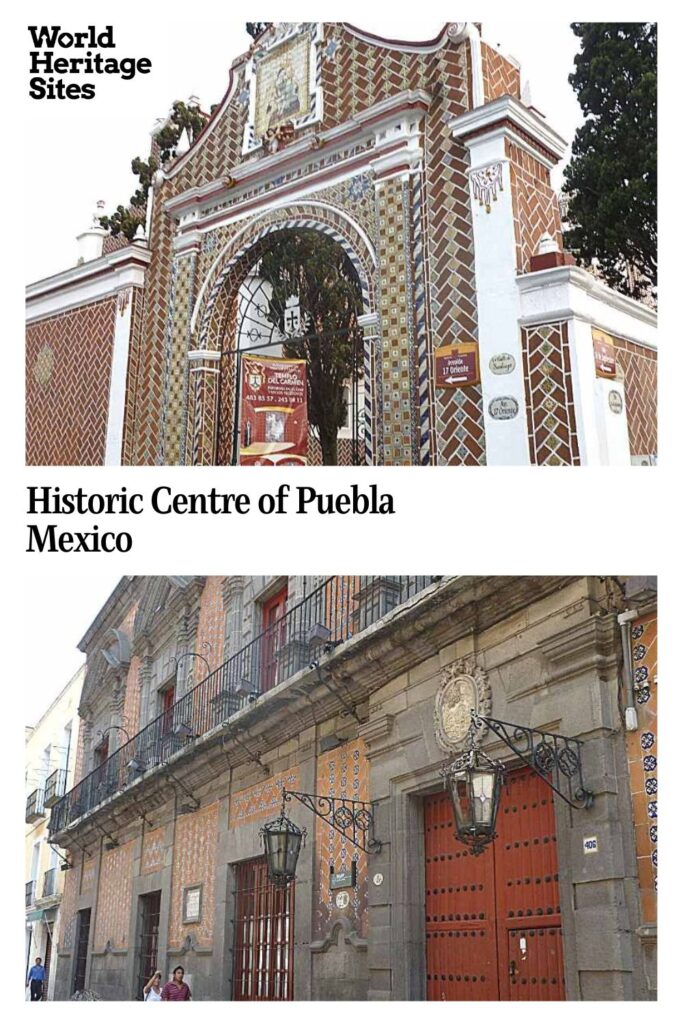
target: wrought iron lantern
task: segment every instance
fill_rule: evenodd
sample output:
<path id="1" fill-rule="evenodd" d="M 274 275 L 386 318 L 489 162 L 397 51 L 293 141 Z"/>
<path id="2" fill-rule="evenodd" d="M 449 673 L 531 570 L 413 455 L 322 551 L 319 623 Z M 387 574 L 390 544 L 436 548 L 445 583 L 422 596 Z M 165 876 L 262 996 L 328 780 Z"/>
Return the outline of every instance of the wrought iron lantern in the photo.
<path id="1" fill-rule="evenodd" d="M 480 750 L 472 748 L 442 770 L 454 810 L 457 839 L 467 845 L 473 855 L 479 855 L 495 838 L 496 821 L 505 771 L 501 763 L 492 760 Z"/>
<path id="2" fill-rule="evenodd" d="M 266 824 L 259 830 L 262 837 L 270 882 L 279 887 L 284 887 L 295 878 L 298 859 L 301 847 L 305 840 L 306 834 L 306 829 L 301 829 L 284 814 L 284 797 L 283 804 L 279 818 Z"/>

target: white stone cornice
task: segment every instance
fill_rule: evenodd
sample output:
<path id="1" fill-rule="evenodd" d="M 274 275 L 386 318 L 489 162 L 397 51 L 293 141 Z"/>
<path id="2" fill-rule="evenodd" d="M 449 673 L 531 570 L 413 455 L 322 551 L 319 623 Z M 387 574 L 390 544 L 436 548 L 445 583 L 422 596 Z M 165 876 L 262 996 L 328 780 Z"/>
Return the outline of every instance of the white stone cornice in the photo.
<path id="1" fill-rule="evenodd" d="M 227 197 L 238 199 L 241 193 L 288 171 L 294 171 L 320 149 L 326 156 L 345 146 L 352 146 L 361 142 L 374 143 L 374 148 L 368 148 L 368 157 L 378 155 L 380 148 L 398 142 L 412 143 L 417 129 L 417 124 L 431 104 L 431 95 L 423 89 L 404 91 L 375 104 L 348 121 L 316 136 L 306 135 L 277 152 L 258 159 L 248 159 L 230 169 L 230 175 L 201 186 L 191 188 L 164 202 L 164 209 L 179 221 L 187 219 L 188 225 L 196 221 L 191 214 Z"/>
<path id="2" fill-rule="evenodd" d="M 460 32 L 466 23 L 446 23 L 434 39 L 426 41 L 407 41 L 390 39 L 372 34 L 348 23 L 342 23 L 344 28 L 349 34 L 374 47 L 413 53 L 430 53 L 435 52 L 443 48 L 449 40 L 454 41 L 450 33 L 453 28 Z"/>
<path id="3" fill-rule="evenodd" d="M 567 148 L 567 142 L 547 124 L 544 118 L 532 109 L 527 107 L 511 96 L 503 96 L 491 102 L 468 111 L 449 122 L 449 128 L 454 138 L 462 139 L 469 146 L 488 138 L 492 135 L 506 132 L 514 134 L 516 141 L 523 141 L 515 133 L 515 129 L 532 140 L 555 158 L 555 162 L 562 158 Z"/>
<path id="4" fill-rule="evenodd" d="M 601 327 L 608 332 L 651 348 L 657 349 L 657 315 L 655 311 L 641 303 L 608 287 L 583 268 L 572 266 L 559 266 L 516 276 L 521 302 L 520 324 L 527 325 L 571 318 L 584 320 Z"/>
<path id="5" fill-rule="evenodd" d="M 145 246 L 133 244 L 97 259 L 77 266 L 53 276 L 28 285 L 26 289 L 26 321 L 30 322 L 60 313 L 72 308 L 94 302 L 132 286 L 143 287 L 147 267 L 151 259 L 151 251 Z"/>

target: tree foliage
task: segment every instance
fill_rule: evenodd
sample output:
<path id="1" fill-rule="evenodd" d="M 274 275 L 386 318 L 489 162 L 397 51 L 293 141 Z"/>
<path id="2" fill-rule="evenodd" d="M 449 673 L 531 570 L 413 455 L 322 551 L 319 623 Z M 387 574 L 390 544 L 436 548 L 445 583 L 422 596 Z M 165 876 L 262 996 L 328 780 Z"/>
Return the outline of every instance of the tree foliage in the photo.
<path id="1" fill-rule="evenodd" d="M 574 23 L 571 28 L 582 43 L 570 78 L 586 120 L 576 133 L 563 191 L 569 196 L 568 217 L 571 226 L 565 240 L 583 264 L 597 257 L 602 275 L 610 285 L 637 298 L 656 285 L 657 267 L 656 189 L 657 185 L 657 94 L 657 25 L 646 23 Z"/>
<path id="2" fill-rule="evenodd" d="M 315 230 L 285 231 L 276 236 L 272 246 L 262 258 L 257 274 L 272 286 L 269 319 L 285 334 L 286 300 L 298 295 L 301 314 L 306 324 L 305 337 L 300 341 L 290 341 L 283 348 L 289 358 L 305 358 L 308 365 L 308 404 L 309 422 L 315 429 L 320 440 L 324 465 L 334 465 L 337 461 L 337 432 L 346 423 L 347 409 L 344 387 L 359 371 L 362 332 L 358 325 L 358 317 L 362 311 L 362 296 L 357 274 L 348 256 L 337 242 Z"/>
<path id="3" fill-rule="evenodd" d="M 162 164 L 175 157 L 176 147 L 185 128 L 192 142 L 200 132 L 206 121 L 206 117 L 197 106 L 189 106 L 180 100 L 173 104 L 171 113 L 167 121 L 154 136 L 159 154 L 158 159 L 152 154 L 147 161 L 135 156 L 131 163 L 131 169 L 138 179 L 138 187 L 130 199 L 128 208 L 119 204 L 113 214 L 102 216 L 98 221 L 113 237 L 122 234 L 129 240 L 133 239 L 139 225 L 144 222 L 148 195 L 155 173 Z"/>

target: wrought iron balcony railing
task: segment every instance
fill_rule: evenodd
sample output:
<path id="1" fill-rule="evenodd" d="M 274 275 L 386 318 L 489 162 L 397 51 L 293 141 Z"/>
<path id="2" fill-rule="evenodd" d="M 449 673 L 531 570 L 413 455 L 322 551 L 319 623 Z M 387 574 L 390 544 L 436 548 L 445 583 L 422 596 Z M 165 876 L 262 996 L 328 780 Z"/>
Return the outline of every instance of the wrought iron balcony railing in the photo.
<path id="1" fill-rule="evenodd" d="M 37 789 L 31 793 L 27 799 L 25 819 L 26 823 L 34 823 L 42 819 L 45 815 L 43 798 L 45 792 L 41 789 Z"/>
<path id="2" fill-rule="evenodd" d="M 333 576 L 327 580 L 153 720 L 53 805 L 49 827 L 51 833 L 57 832 L 130 784 L 141 774 L 167 761 L 189 741 L 205 734 L 261 695 L 305 668 L 328 645 L 341 643 L 362 632 L 392 610 L 430 585 L 436 577 L 426 576 Z"/>
<path id="3" fill-rule="evenodd" d="M 58 769 L 46 778 L 43 804 L 45 808 L 50 808 L 62 798 L 66 791 L 66 785 L 67 771 L 64 769 Z"/>
<path id="4" fill-rule="evenodd" d="M 44 872 L 42 890 L 42 897 L 44 898 L 55 895 L 57 891 L 57 868 L 53 867 Z"/>
<path id="5" fill-rule="evenodd" d="M 30 908 L 35 902 L 36 881 L 32 880 L 25 883 L 25 904 L 26 908 Z"/>

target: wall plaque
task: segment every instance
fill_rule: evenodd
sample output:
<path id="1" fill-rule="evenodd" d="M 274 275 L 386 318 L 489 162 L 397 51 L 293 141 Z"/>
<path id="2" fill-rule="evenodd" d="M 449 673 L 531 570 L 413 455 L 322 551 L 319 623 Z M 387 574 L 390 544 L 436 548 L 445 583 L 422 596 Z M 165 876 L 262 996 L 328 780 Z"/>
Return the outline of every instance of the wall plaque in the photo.
<path id="1" fill-rule="evenodd" d="M 477 383 L 479 382 L 478 345 L 474 343 L 463 343 L 446 346 L 435 349 L 436 386 L 442 388 L 456 388 Z"/>
<path id="2" fill-rule="evenodd" d="M 376 886 L 380 886 L 383 884 L 384 878 L 383 874 L 378 872 L 373 877 L 373 884 Z"/>
<path id="3" fill-rule="evenodd" d="M 183 888 L 183 923 L 195 923 L 201 921 L 202 905 L 202 885 L 196 885 Z"/>
<path id="4" fill-rule="evenodd" d="M 511 373 L 515 369 L 516 363 L 514 356 L 509 353 L 501 353 L 493 355 L 489 361 L 489 367 L 491 372 L 497 375 L 505 375 Z"/>
<path id="5" fill-rule="evenodd" d="M 608 403 L 611 411 L 616 414 L 622 413 L 623 409 L 623 400 L 619 391 L 614 390 L 610 390 L 608 396 Z"/>
<path id="6" fill-rule="evenodd" d="M 336 906 L 340 909 L 344 909 L 348 906 L 350 902 L 350 898 L 348 892 L 343 891 L 336 894 L 335 900 Z"/>
<path id="7" fill-rule="evenodd" d="M 507 420 L 515 418 L 518 415 L 519 407 L 517 400 L 511 396 L 501 396 L 491 400 L 488 407 L 489 415 L 496 420 Z"/>
<path id="8" fill-rule="evenodd" d="M 616 378 L 616 361 L 614 339 L 609 334 L 592 327 L 593 348 L 594 352 L 595 371 L 597 377 L 612 379 Z"/>

